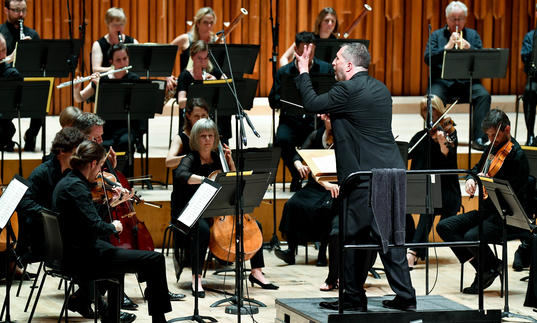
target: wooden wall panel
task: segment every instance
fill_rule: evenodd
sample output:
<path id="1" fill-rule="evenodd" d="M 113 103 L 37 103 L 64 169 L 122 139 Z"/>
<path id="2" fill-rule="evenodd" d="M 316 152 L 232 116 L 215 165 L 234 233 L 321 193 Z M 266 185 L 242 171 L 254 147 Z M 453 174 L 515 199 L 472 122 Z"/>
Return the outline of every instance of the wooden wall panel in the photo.
<path id="1" fill-rule="evenodd" d="M 269 15 L 270 3 L 266 0 L 70 0 L 74 37 L 80 37 L 79 26 L 82 22 L 82 12 L 85 5 L 87 27 L 84 48 L 85 68 L 78 74 L 89 75 L 89 54 L 92 43 L 107 32 L 104 20 L 105 11 L 112 6 L 122 6 L 127 16 L 126 33 L 143 42 L 167 43 L 190 29 L 186 21 L 191 21 L 197 9 L 203 6 L 212 6 L 217 15 L 215 31 L 223 29 L 223 23 L 231 21 L 238 13 L 241 7 L 245 7 L 250 13 L 227 39 L 232 43 L 252 43 L 262 45 L 253 77 L 260 79 L 258 96 L 268 96 L 272 83 L 272 70 L 271 65 L 272 43 Z M 428 24 L 435 30 L 445 25 L 445 8 L 450 0 L 416 0 L 412 1 L 396 0 L 376 0 L 368 2 L 374 10 L 367 14 L 358 27 L 351 33 L 351 37 L 369 39 L 372 58 L 371 74 L 387 84 L 393 95 L 423 95 L 427 86 L 427 67 L 423 61 L 423 54 L 428 36 Z M 464 0 L 470 10 L 466 26 L 476 29 L 480 34 L 485 48 L 499 47 L 511 49 L 506 79 L 497 80 L 484 80 L 483 84 L 494 94 L 513 94 L 522 92 L 526 81 L 520 56 L 521 44 L 524 36 L 531 28 L 535 28 L 535 0 Z M 363 1 L 345 0 L 280 0 L 280 9 L 277 14 L 280 21 L 279 54 L 283 53 L 288 46 L 293 43 L 295 33 L 304 30 L 312 30 L 317 13 L 326 6 L 332 6 L 338 13 L 341 33 L 362 10 Z M 28 10 L 26 25 L 36 29 L 42 38 L 69 38 L 67 6 L 67 0 L 27 0 Z M 70 103 L 70 89 L 54 90 L 53 106 L 55 115 Z M 180 73 L 176 67 L 173 74 Z M 2 11 L 2 20 L 6 19 Z M 272 0 L 275 7 L 276 0 Z"/>

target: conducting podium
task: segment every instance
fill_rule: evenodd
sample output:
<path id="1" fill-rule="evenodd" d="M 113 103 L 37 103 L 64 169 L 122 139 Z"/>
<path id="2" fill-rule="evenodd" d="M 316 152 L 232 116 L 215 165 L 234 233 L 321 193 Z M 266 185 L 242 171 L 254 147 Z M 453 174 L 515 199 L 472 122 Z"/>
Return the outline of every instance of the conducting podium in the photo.
<path id="1" fill-rule="evenodd" d="M 474 127 L 479 127 L 482 125 L 473 125 L 472 85 L 474 79 L 489 78 L 505 78 L 508 61 L 509 49 L 498 48 L 500 49 L 458 50 L 444 50 L 441 78 L 444 79 L 469 80 L 469 93 L 468 100 L 470 105 L 469 112 L 469 139 L 471 139 Z M 468 156 L 471 156 L 471 145 L 469 140 L 468 151 Z M 471 158 L 468 158 L 468 169 L 471 169 Z"/>
<path id="2" fill-rule="evenodd" d="M 17 118 L 19 133 L 18 143 L 19 147 L 19 175 L 22 175 L 22 143 L 21 118 L 43 118 L 50 110 L 50 104 L 54 78 L 50 77 L 28 77 L 23 79 L 8 79 L 0 80 L 0 108 L 0 119 L 10 119 Z"/>
<path id="3" fill-rule="evenodd" d="M 154 117 L 156 111 L 156 107 L 161 107 L 163 102 L 164 92 L 162 88 L 162 83 L 156 81 L 146 80 L 109 80 L 101 79 L 98 84 L 96 92 L 95 108 L 94 112 L 104 120 L 117 120 L 126 121 L 128 140 L 128 171 L 132 177 L 133 167 L 133 151 L 132 128 L 136 121 L 147 120 Z"/>
<path id="4" fill-rule="evenodd" d="M 145 44 L 126 44 L 129 52 L 129 59 L 130 63 L 133 67 L 133 72 L 141 76 L 145 76 L 146 78 L 153 77 L 165 77 L 172 74 L 177 52 L 177 45 L 147 43 Z"/>

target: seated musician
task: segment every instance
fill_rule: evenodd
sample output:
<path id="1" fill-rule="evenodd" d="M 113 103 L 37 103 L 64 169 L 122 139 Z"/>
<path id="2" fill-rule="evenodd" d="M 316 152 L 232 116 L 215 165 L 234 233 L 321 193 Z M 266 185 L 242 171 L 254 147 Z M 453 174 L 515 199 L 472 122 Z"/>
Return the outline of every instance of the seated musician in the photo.
<path id="1" fill-rule="evenodd" d="M 178 77 L 176 88 L 175 88 L 177 100 L 180 109 L 180 128 L 183 128 L 185 122 L 184 109 L 186 105 L 188 90 L 191 85 L 196 81 L 213 80 L 225 78 L 225 77 L 218 69 L 214 68 L 208 57 L 209 50 L 209 46 L 204 40 L 196 40 L 190 46 L 190 59 L 188 64 Z M 231 116 L 218 116 L 218 127 L 224 143 L 227 143 L 229 138 L 231 138 Z"/>
<path id="2" fill-rule="evenodd" d="M 431 59 L 432 79 L 431 92 L 441 98 L 443 102 L 448 102 L 448 100 L 457 97 L 461 97 L 468 100 L 467 94 L 469 90 L 470 84 L 469 80 L 450 80 L 441 78 L 444 51 L 454 49 L 466 50 L 469 49 L 482 49 L 482 42 L 480 37 L 476 30 L 465 27 L 468 10 L 465 4 L 460 1 L 451 1 L 445 9 L 447 26 L 433 32 L 427 43 L 424 55 L 424 61 L 428 66 Z M 472 96 L 471 100 L 474 107 L 473 119 L 472 142 L 472 149 L 483 150 L 488 137 L 482 131 L 480 126 L 485 116 L 490 109 L 491 99 L 490 95 L 478 79 L 474 79 L 472 85 Z M 431 58 L 429 55 L 429 49 L 431 53 Z"/>
<path id="3" fill-rule="evenodd" d="M 173 137 L 166 159 L 166 167 L 173 168 L 177 167 L 184 156 L 191 152 L 189 141 L 190 139 L 190 133 L 194 124 L 201 119 L 207 119 L 209 116 L 209 108 L 207 102 L 202 98 L 193 98 L 187 101 L 185 109 L 185 123 L 181 132 Z"/>
<path id="4" fill-rule="evenodd" d="M 125 120 L 109 120 L 104 126 L 103 146 L 107 147 L 113 146 L 120 151 L 128 151 L 128 127 L 125 115 Z M 122 44 L 116 44 L 111 47 L 108 53 L 110 59 L 110 63 L 114 66 L 114 70 L 129 66 L 129 61 L 128 50 L 126 46 Z M 81 83 L 75 84 L 74 97 L 76 102 L 81 102 L 90 99 L 96 94 L 97 84 L 100 78 L 100 73 L 93 73 L 91 82 L 85 88 L 81 90 Z M 126 70 L 103 76 L 102 79 L 138 80 L 140 77 L 136 74 Z M 137 121 L 131 121 L 132 130 L 131 135 L 131 143 L 140 142 L 140 123 Z"/>
<path id="5" fill-rule="evenodd" d="M 297 76 L 299 73 L 296 64 L 296 59 L 281 68 L 278 71 L 268 98 L 272 109 L 280 109 L 279 124 L 276 135 L 276 142 L 281 148 L 281 156 L 285 165 L 289 170 L 292 176 L 291 191 L 296 191 L 301 188 L 301 176 L 297 169 L 293 166 L 293 158 L 296 152 L 295 148 L 303 143 L 307 137 L 314 129 L 314 116 L 306 114 L 300 115 L 288 115 L 286 109 L 282 107 L 280 100 L 281 82 L 282 75 Z M 310 58 L 310 72 L 312 75 L 333 73 L 332 65 L 315 58 L 313 52 Z M 299 32 L 295 37 L 296 53 L 301 56 L 305 46 L 309 44 L 314 44 L 315 40 L 315 36 L 310 32 Z"/>
<path id="6" fill-rule="evenodd" d="M 72 106 L 68 106 L 60 112 L 59 119 L 60 126 L 63 128 L 68 127 L 72 127 L 75 121 L 79 114 L 83 113 L 82 112 L 78 107 Z"/>
<path id="7" fill-rule="evenodd" d="M 105 16 L 105 23 L 107 27 L 108 33 L 106 34 L 98 40 L 94 42 L 92 46 L 91 57 L 92 72 L 105 72 L 113 68 L 110 63 L 111 58 L 108 54 L 111 47 L 120 43 L 127 44 L 137 44 L 139 41 L 128 35 L 124 34 L 124 31 L 127 18 L 122 8 L 112 7 L 107 10 Z M 121 34 L 121 40 L 119 37 Z"/>
<path id="8" fill-rule="evenodd" d="M 173 182 L 173 190 L 171 198 L 172 222 L 176 220 L 180 212 L 188 202 L 204 179 L 209 176 L 212 172 L 221 170 L 222 166 L 217 151 L 219 134 L 215 123 L 208 119 L 201 119 L 196 122 L 191 131 L 190 138 L 190 148 L 193 151 L 183 158 L 177 169 L 174 171 Z M 201 217 L 198 222 L 199 232 L 199 243 L 198 247 L 199 257 L 199 263 L 195 263 L 195 246 L 192 238 L 195 233 L 191 232 L 188 238 L 188 246 L 187 250 L 191 251 L 191 263 L 193 267 L 192 288 L 192 293 L 194 294 L 195 274 L 198 274 L 198 297 L 204 297 L 205 293 L 202 286 L 200 274 L 210 237 L 209 230 L 209 220 Z M 278 286 L 271 284 L 264 276 L 262 272 L 264 265 L 263 253 L 262 248 L 251 259 L 251 272 L 249 279 L 252 284 L 257 283 L 264 289 L 277 289 Z M 225 158 L 230 170 L 234 171 L 235 167 L 229 147 L 225 146 Z"/>
<path id="9" fill-rule="evenodd" d="M 289 264 L 294 264 L 297 245 L 300 243 L 312 241 L 320 241 L 321 245 L 317 261 L 317 266 L 326 266 L 327 262 L 326 255 L 326 248 L 332 219 L 334 216 L 333 199 L 337 197 L 339 192 L 339 185 L 325 181 L 319 181 L 310 174 L 307 184 L 297 192 L 285 203 L 280 224 L 279 229 L 288 242 L 288 249 L 284 251 L 280 249 L 275 249 L 275 255 Z M 327 115 L 320 115 L 324 122 L 324 126 L 312 132 L 301 147 L 303 149 L 329 149 L 333 148 L 333 140 L 330 121 Z M 294 159 L 294 166 L 303 178 L 307 176 L 310 171 L 309 167 L 303 164 L 298 153 L 295 153 Z"/>
<path id="10" fill-rule="evenodd" d="M 443 121 L 439 122 L 434 131 L 430 133 L 422 141 L 418 142 L 426 133 L 427 129 L 420 131 L 413 136 L 408 145 L 412 150 L 408 155 L 408 159 L 412 160 L 411 166 L 411 170 L 437 169 L 457 169 L 457 149 L 458 143 L 457 132 L 453 125 L 450 125 L 448 118 L 444 118 Z M 440 209 L 435 209 L 434 214 L 440 214 L 442 220 L 458 213 L 461 202 L 461 195 L 458 175 L 453 175 L 444 175 L 441 177 L 442 203 L 443 207 Z M 418 224 L 415 232 L 411 237 L 407 237 L 407 241 L 413 243 L 422 242 L 426 242 L 430 231 L 433 225 L 434 215 L 427 215 L 420 215 Z M 443 115 L 446 109 L 441 99 L 434 94 L 431 100 L 433 115 L 432 119 L 434 123 Z M 411 248 L 407 250 L 407 257 L 409 268 L 411 268 L 417 263 L 418 259 L 425 259 L 425 248 Z M 420 104 L 421 115 L 426 121 L 427 113 L 427 100 L 425 97 Z M 413 224 L 413 219 L 411 215 L 407 215 L 407 223 Z M 428 165 L 427 159 L 430 155 L 430 165 Z"/>
<path id="11" fill-rule="evenodd" d="M 482 129 L 487 135 L 491 143 L 482 155 L 478 163 L 473 167 L 472 172 L 481 176 L 496 178 L 509 181 L 519 201 L 525 206 L 526 200 L 526 189 L 529 173 L 529 165 L 526 156 L 518 143 L 511 135 L 510 121 L 505 113 L 498 109 L 492 109 L 486 116 L 482 124 Z M 481 206 L 484 215 L 483 226 L 483 235 L 478 239 L 478 231 L 479 217 L 477 211 L 473 211 L 441 220 L 437 226 L 437 232 L 444 241 L 476 241 L 480 239 L 486 243 L 496 243 L 501 241 L 503 224 L 502 220 L 490 198 L 486 198 Z M 483 262 L 485 271 L 482 276 L 483 288 L 489 287 L 501 272 L 502 264 L 489 247 L 485 245 L 485 259 L 479 259 L 479 262 Z M 451 248 L 461 263 L 468 261 L 477 271 L 479 254 L 477 246 L 466 248 Z M 466 192 L 472 196 L 476 193 L 476 181 L 469 176 L 465 185 Z M 477 273 L 475 279 L 471 286 L 464 288 L 463 293 L 478 294 L 478 281 Z M 525 232 L 521 229 L 507 226 L 507 234 Z M 496 167 L 488 167 L 493 163 Z"/>
<path id="12" fill-rule="evenodd" d="M 102 146 L 92 141 L 86 140 L 78 146 L 69 163 L 73 170 L 62 179 L 56 186 L 53 193 L 53 209 L 59 213 L 59 219 L 65 251 L 66 268 L 81 277 L 120 276 L 126 273 L 137 273 L 140 280 L 148 283 L 144 294 L 148 301 L 148 309 L 153 322 L 166 322 L 164 313 L 171 311 L 170 299 L 167 286 L 165 260 L 163 255 L 154 251 L 128 250 L 116 247 L 98 237 L 111 235 L 122 231 L 122 225 L 118 220 L 108 223 L 103 221 L 97 211 L 92 199 L 91 188 L 105 161 L 106 152 Z M 112 314 L 116 312 L 118 304 L 108 304 L 108 310 L 105 319 L 110 319 Z M 81 278 L 80 289 L 90 286 Z M 132 195 L 123 195 L 118 202 L 129 199 Z M 79 293 L 81 295 L 90 295 L 88 291 Z"/>
<path id="13" fill-rule="evenodd" d="M 16 131 L 14 124 L 12 123 L 12 119 L 8 119 L 0 118 L 0 151 L 8 151 L 10 152 L 14 150 L 14 142 L 11 140 Z M 20 78 L 21 76 L 17 70 L 13 67 L 11 63 L 3 62 L 5 63 L 0 63 L 0 78 Z M 6 59 L 7 50 L 6 41 L 3 35 L 0 32 L 0 60 Z"/>

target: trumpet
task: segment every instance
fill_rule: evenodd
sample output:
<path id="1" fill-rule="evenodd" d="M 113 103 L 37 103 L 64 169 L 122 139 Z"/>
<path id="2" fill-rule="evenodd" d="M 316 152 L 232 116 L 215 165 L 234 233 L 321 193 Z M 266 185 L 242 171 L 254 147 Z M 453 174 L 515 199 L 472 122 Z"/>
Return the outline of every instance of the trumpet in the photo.
<path id="1" fill-rule="evenodd" d="M 456 26 L 456 29 L 455 34 L 456 32 L 459 36 L 459 40 L 456 42 L 455 43 L 455 49 L 462 49 L 462 45 L 463 35 L 462 29 L 459 33 L 458 26 Z"/>
<path id="2" fill-rule="evenodd" d="M 92 76 L 88 76 L 74 81 L 69 81 L 62 83 L 57 86 L 57 88 L 61 88 L 81 83 L 91 80 Z M 105 72 L 100 74 L 100 77 L 108 75 L 127 70 L 131 69 L 133 67 L 131 65 L 124 67 L 116 70 L 116 69 Z"/>
<path id="3" fill-rule="evenodd" d="M 18 20 L 19 24 L 20 40 L 23 40 L 25 37 L 23 27 L 23 20 L 21 19 Z"/>

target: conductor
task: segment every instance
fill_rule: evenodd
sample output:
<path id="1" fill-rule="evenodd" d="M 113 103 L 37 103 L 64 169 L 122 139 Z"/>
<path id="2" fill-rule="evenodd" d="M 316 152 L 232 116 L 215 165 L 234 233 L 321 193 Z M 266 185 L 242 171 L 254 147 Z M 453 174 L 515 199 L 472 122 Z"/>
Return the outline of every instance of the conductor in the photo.
<path id="1" fill-rule="evenodd" d="M 330 114 L 334 137 L 338 179 L 340 186 L 349 173 L 376 168 L 405 168 L 393 136 L 391 127 L 392 111 L 392 103 L 391 94 L 384 84 L 368 75 L 367 71 L 370 61 L 370 55 L 365 45 L 358 43 L 342 46 L 332 64 L 337 82 L 328 93 L 317 95 L 313 89 L 309 74 L 309 57 L 312 52 L 312 45 L 308 45 L 304 50 L 302 55 L 295 54 L 300 75 L 296 79 L 296 84 L 301 94 L 304 107 L 308 112 Z M 342 304 L 338 302 L 322 302 L 320 306 L 337 311 L 340 305 L 345 310 L 367 311 L 367 298 L 363 288 L 374 252 L 369 250 L 355 250 L 347 253 L 343 263 L 344 269 L 345 289 Z M 415 290 L 412 286 L 404 249 L 394 248 L 380 254 L 390 286 L 396 295 L 394 299 L 382 301 L 384 307 L 402 310 L 416 310 Z M 368 242 L 366 237 L 379 237 L 379 229 L 374 220 L 371 206 L 368 207 L 369 181 L 362 181 L 354 187 L 347 197 L 349 204 L 347 214 L 353 214 L 347 220 L 345 244 L 352 244 Z"/>

